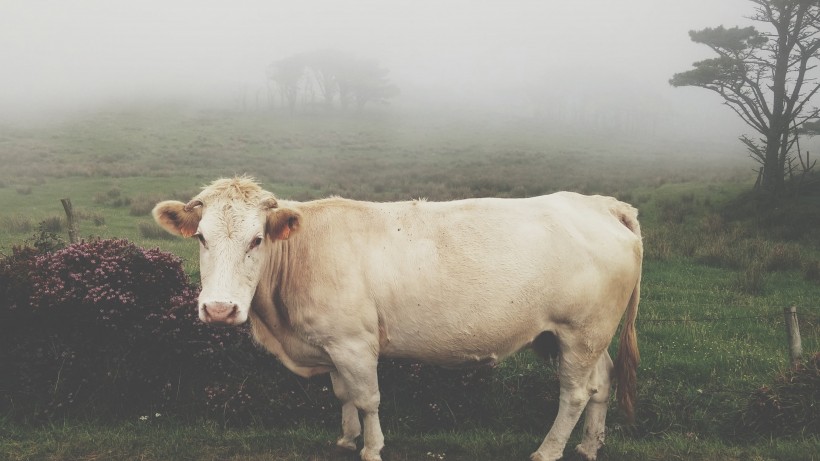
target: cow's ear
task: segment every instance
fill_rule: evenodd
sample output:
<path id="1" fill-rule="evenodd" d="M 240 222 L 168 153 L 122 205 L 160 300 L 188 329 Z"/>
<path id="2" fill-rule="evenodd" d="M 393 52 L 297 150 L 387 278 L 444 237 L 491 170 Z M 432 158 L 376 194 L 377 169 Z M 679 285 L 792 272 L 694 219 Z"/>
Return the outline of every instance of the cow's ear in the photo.
<path id="1" fill-rule="evenodd" d="M 289 238 L 292 232 L 298 231 L 301 221 L 301 214 L 295 210 L 287 208 L 280 208 L 269 211 L 267 219 L 267 227 L 266 231 L 268 236 L 274 240 L 285 240 Z"/>
<path id="2" fill-rule="evenodd" d="M 156 222 L 163 228 L 170 233 L 178 236 L 189 237 L 196 233 L 201 217 L 201 207 L 198 206 L 193 208 L 179 201 L 164 201 L 157 204 L 153 209 L 152 214 Z"/>

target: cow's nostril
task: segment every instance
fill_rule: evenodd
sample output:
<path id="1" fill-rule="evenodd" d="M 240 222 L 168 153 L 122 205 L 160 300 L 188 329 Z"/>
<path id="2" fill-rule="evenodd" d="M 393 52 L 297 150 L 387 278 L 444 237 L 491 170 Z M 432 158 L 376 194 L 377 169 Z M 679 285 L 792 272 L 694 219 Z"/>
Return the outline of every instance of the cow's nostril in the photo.
<path id="1" fill-rule="evenodd" d="M 203 305 L 207 321 L 211 322 L 224 323 L 228 322 L 238 314 L 238 308 L 235 303 L 227 302 L 210 302 Z"/>

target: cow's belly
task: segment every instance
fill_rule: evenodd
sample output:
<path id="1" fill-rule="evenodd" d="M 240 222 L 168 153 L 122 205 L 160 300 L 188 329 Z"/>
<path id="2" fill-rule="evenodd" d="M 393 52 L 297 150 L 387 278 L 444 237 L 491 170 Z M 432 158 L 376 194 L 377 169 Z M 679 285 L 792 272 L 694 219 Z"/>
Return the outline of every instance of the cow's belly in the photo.
<path id="1" fill-rule="evenodd" d="M 406 358 L 448 367 L 460 367 L 484 364 L 494 364 L 530 344 L 538 333 L 527 331 L 523 331 L 500 340 L 492 340 L 498 338 L 478 338 L 479 333 L 475 334 L 462 332 L 444 331 L 438 332 L 429 330 L 424 333 L 419 332 L 415 334 L 405 332 L 391 337 L 389 342 L 382 347 L 381 355 L 385 357 L 398 358 Z"/>
<path id="2" fill-rule="evenodd" d="M 466 366 L 483 363 L 494 363 L 528 346 L 540 333 L 557 328 L 543 314 L 543 306 L 508 300 L 484 306 L 450 304 L 425 306 L 419 302 L 414 306 L 402 306 L 391 314 L 393 322 L 387 321 L 384 326 L 381 354 L 388 357 L 407 358 L 447 366 Z"/>

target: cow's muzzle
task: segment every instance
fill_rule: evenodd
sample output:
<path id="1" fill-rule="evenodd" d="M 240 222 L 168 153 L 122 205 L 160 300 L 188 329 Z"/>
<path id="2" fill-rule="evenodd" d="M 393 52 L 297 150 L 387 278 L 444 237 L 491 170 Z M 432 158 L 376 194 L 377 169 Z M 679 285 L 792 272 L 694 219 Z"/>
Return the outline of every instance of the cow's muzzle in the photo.
<path id="1" fill-rule="evenodd" d="M 226 324 L 230 325 L 238 323 L 238 307 L 235 303 L 227 302 L 208 302 L 203 304 L 203 320 L 208 323 Z"/>

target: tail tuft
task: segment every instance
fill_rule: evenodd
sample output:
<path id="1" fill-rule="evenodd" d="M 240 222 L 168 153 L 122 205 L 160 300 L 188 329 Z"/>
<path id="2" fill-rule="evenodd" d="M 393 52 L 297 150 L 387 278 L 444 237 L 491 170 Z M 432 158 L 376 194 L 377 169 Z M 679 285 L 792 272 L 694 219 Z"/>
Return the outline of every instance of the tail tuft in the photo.
<path id="1" fill-rule="evenodd" d="M 639 277 L 629 302 L 624 323 L 621 330 L 619 346 L 615 364 L 616 395 L 619 405 L 627 420 L 630 424 L 634 422 L 634 409 L 636 401 L 637 385 L 637 369 L 640 359 L 635 326 L 640 295 L 640 277 Z"/>

